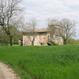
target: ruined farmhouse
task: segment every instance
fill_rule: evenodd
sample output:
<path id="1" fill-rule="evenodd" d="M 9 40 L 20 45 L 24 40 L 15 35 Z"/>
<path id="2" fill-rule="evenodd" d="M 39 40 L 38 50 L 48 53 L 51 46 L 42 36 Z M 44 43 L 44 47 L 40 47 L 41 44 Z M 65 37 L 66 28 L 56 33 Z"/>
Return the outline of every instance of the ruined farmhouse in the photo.
<path id="1" fill-rule="evenodd" d="M 63 45 L 63 40 L 61 36 L 60 38 L 57 28 L 54 34 L 50 33 L 52 32 L 46 29 L 42 29 L 38 30 L 37 29 L 33 32 L 23 32 L 23 46 L 28 46 L 32 45 L 37 46 L 42 46 L 40 45 L 44 46 L 48 45 L 48 44 L 51 40 L 54 44 Z"/>

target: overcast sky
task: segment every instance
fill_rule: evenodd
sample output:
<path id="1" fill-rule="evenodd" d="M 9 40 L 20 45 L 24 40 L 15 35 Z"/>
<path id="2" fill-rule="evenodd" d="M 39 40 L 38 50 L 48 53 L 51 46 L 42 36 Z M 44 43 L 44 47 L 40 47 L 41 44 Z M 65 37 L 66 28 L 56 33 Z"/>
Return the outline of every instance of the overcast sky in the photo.
<path id="1" fill-rule="evenodd" d="M 76 32 L 77 30 L 77 38 L 79 38 L 79 30 L 78 32 L 79 28 L 79 0 L 23 0 L 23 3 L 22 3 L 25 8 L 25 15 L 27 19 L 36 18 L 38 22 L 38 26 L 41 27 L 45 27 L 45 26 L 49 17 L 51 19 L 57 18 L 55 19 L 68 18 L 76 21 L 77 25 Z"/>

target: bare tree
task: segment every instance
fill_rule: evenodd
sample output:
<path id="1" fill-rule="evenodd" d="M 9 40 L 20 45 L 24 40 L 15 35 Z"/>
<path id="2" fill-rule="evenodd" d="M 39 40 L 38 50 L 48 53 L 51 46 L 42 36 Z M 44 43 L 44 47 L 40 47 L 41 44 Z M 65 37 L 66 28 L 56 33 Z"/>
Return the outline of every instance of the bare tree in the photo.
<path id="1" fill-rule="evenodd" d="M 12 46 L 12 38 L 13 38 L 11 34 L 11 29 L 10 31 L 12 24 L 11 23 L 13 19 L 13 18 L 16 14 L 18 10 L 20 10 L 18 6 L 18 3 L 22 0 L 0 0 L 0 25 L 5 32 L 9 38 L 10 45 Z"/>
<path id="2" fill-rule="evenodd" d="M 65 45 L 66 43 L 67 45 L 69 38 L 70 40 L 72 36 L 75 35 L 75 31 L 74 26 L 75 26 L 75 22 L 68 19 L 63 19 L 60 21 L 60 25 L 59 26 L 61 30 L 60 35 L 63 39 Z"/>
<path id="3" fill-rule="evenodd" d="M 75 25 L 74 21 L 72 21 L 68 19 L 63 19 L 61 20 L 51 20 L 49 23 L 48 27 L 50 31 L 51 36 L 52 38 L 50 39 L 53 39 L 53 35 L 57 35 L 61 37 L 62 37 L 64 45 L 65 44 L 67 44 L 69 39 L 75 34 L 74 27 Z"/>
<path id="4" fill-rule="evenodd" d="M 35 36 L 35 32 L 36 24 L 36 20 L 33 19 L 32 22 L 32 30 L 31 30 L 33 38 L 32 40 L 32 44 L 34 47 Z"/>
<path id="5" fill-rule="evenodd" d="M 29 22 L 25 22 L 25 24 L 22 22 L 23 23 L 22 26 L 23 31 L 26 32 L 30 34 L 28 37 L 29 37 L 29 40 L 31 41 L 31 43 L 34 46 L 35 36 L 36 36 L 35 34 L 37 33 L 35 31 L 37 23 L 36 23 L 36 19 L 32 19 L 32 20 L 30 20 Z M 30 35 L 32 35 L 30 36 Z M 32 36 L 32 37 L 31 37 Z"/>
<path id="6" fill-rule="evenodd" d="M 52 41 L 53 37 L 57 35 L 59 35 L 59 33 L 58 33 L 60 29 L 59 28 L 59 24 L 60 22 L 56 19 L 52 19 L 54 20 L 49 20 L 48 25 L 48 29 L 50 33 L 50 41 Z"/>

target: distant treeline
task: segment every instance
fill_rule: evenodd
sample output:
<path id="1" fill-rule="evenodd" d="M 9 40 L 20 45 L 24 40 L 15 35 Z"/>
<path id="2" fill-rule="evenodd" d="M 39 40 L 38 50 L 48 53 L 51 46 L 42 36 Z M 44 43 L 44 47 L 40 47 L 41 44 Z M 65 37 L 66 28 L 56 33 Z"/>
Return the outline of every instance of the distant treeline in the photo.
<path id="1" fill-rule="evenodd" d="M 67 44 L 79 44 L 79 39 L 73 39 L 69 40 L 69 43 Z"/>

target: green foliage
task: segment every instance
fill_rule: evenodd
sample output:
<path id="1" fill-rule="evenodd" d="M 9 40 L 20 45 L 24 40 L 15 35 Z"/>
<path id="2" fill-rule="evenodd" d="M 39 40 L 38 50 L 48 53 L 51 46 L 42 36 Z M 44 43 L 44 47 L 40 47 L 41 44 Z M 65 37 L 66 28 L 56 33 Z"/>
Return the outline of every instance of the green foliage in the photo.
<path id="1" fill-rule="evenodd" d="M 10 28 L 10 33 L 12 37 L 12 43 L 14 44 L 18 44 L 18 40 L 21 39 L 22 39 L 22 33 L 19 31 L 18 31 L 16 27 L 12 26 Z M 9 37 L 1 27 L 0 28 L 0 45 L 9 45 L 9 44 L 10 40 L 9 42 L 10 38 Z"/>
<path id="2" fill-rule="evenodd" d="M 67 45 L 63 46 L 53 46 L 53 47 L 51 46 L 47 47 L 49 46 L 45 47 L 23 47 L 19 46 L 9 47 L 0 47 L 0 60 L 8 64 L 16 70 L 16 72 L 20 75 L 22 79 L 79 79 L 79 46 L 77 45 Z"/>

